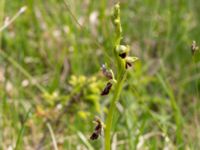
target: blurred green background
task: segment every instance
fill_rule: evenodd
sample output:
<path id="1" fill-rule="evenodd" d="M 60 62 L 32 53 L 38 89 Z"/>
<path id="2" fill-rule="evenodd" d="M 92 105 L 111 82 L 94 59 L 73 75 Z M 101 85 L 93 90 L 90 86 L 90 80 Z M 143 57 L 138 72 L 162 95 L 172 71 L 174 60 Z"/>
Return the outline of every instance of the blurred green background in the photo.
<path id="1" fill-rule="evenodd" d="M 103 136 L 95 141 L 88 140 L 95 126 L 92 122 L 95 116 L 99 116 L 103 121 L 106 116 L 111 96 L 101 97 L 100 93 L 106 82 L 99 67 L 105 63 L 110 67 L 114 69 L 112 58 L 113 40 L 114 32 L 110 17 L 114 4 L 119 1 L 93 0 L 0 0 L 0 28 L 14 16 L 16 16 L 15 20 L 6 28 L 0 32 L 1 38 L 0 65 L 0 102 L 1 108 L 0 127 L 0 149 L 17 149 L 34 150 L 53 149 L 51 130 L 57 143 L 58 149 L 74 150 L 103 149 Z M 196 150 L 200 149 L 200 55 L 197 51 L 193 57 L 190 50 L 193 39 L 200 45 L 200 1 L 194 0 L 121 0 L 121 19 L 123 31 L 123 43 L 131 46 L 131 54 L 139 57 L 140 61 L 130 70 L 120 98 L 114 120 L 112 149 L 124 150 L 165 149 L 179 149 Z M 19 13 L 21 8 L 26 8 L 25 13 Z"/>

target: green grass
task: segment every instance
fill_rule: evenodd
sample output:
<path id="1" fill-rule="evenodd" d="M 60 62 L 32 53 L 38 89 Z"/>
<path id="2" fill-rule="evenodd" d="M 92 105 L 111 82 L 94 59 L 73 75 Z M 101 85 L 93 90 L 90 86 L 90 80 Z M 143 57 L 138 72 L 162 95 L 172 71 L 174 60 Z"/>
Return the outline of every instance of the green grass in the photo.
<path id="1" fill-rule="evenodd" d="M 0 29 L 6 17 L 12 18 L 23 6 L 27 7 L 26 11 L 18 16 L 10 25 L 1 32 L 0 71 L 0 149 L 6 149 L 10 147 L 20 149 L 54 149 L 55 145 L 60 149 L 104 149 L 104 134 L 97 141 L 91 141 L 89 138 L 93 131 L 94 126 L 92 122 L 95 116 L 99 116 L 105 123 L 110 102 L 115 92 L 114 88 L 107 97 L 101 97 L 100 94 L 106 82 L 100 70 L 100 66 L 105 63 L 113 69 L 116 63 L 111 59 L 114 42 L 113 38 L 115 33 L 111 18 L 111 11 L 116 1 L 90 1 L 72 0 L 58 1 L 54 0 L 44 1 L 34 0 L 24 1 L 0 0 Z M 200 2 L 193 0 L 176 0 L 172 1 L 166 0 L 134 0 L 123 0 L 121 4 L 121 22 L 123 30 L 123 39 L 121 43 L 130 45 L 130 54 L 139 57 L 140 61 L 129 70 L 116 108 L 112 125 L 111 137 L 113 141 L 111 146 L 122 150 L 127 149 L 162 149 L 166 148 L 173 149 L 188 149 L 195 150 L 200 148 L 200 101 L 200 52 L 193 57 L 191 54 L 190 47 L 194 39 L 200 46 L 200 19 L 199 12 Z M 97 24 L 91 22 L 91 16 L 99 15 Z"/>

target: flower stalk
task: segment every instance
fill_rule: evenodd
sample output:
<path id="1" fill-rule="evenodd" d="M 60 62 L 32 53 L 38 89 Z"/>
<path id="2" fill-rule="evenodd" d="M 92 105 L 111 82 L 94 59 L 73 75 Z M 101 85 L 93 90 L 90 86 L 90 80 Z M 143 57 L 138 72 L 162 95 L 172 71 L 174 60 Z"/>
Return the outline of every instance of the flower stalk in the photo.
<path id="1" fill-rule="evenodd" d="M 111 148 L 111 133 L 113 121 L 113 119 L 116 107 L 116 104 L 119 99 L 121 91 L 122 91 L 124 81 L 125 81 L 127 74 L 127 69 L 132 66 L 134 62 L 139 59 L 136 57 L 132 57 L 128 56 L 128 51 L 129 53 L 130 47 L 127 45 L 123 45 L 121 44 L 122 36 L 122 30 L 120 18 L 120 5 L 116 4 L 113 11 L 112 20 L 114 27 L 115 31 L 114 46 L 113 50 L 114 50 L 113 54 L 113 58 L 116 65 L 116 70 L 115 75 L 112 70 L 107 68 L 106 65 L 102 65 L 101 69 L 103 74 L 107 79 L 108 80 L 106 85 L 102 91 L 100 96 L 105 96 L 109 94 L 112 87 L 114 92 L 112 99 L 111 99 L 105 126 L 105 138 L 104 142 L 105 150 L 110 150 Z M 99 134 L 97 133 L 101 133 L 97 129 L 92 135 L 90 139 L 95 140 L 97 139 Z"/>
<path id="2" fill-rule="evenodd" d="M 129 46 L 121 45 L 122 34 L 122 30 L 120 18 L 120 5 L 118 4 L 116 4 L 114 8 L 113 14 L 112 17 L 112 21 L 115 28 L 114 55 L 114 60 L 117 66 L 116 67 L 116 82 L 114 86 L 114 94 L 111 100 L 110 106 L 109 108 L 108 115 L 106 119 L 105 136 L 105 141 L 104 139 L 105 145 L 105 150 L 110 150 L 111 148 L 111 132 L 113 120 L 113 117 L 115 112 L 116 106 L 116 102 L 119 100 L 120 94 L 122 90 L 124 81 L 125 81 L 127 73 L 127 64 L 130 64 L 128 65 L 129 67 L 138 59 L 135 57 L 127 57 L 129 50 Z"/>

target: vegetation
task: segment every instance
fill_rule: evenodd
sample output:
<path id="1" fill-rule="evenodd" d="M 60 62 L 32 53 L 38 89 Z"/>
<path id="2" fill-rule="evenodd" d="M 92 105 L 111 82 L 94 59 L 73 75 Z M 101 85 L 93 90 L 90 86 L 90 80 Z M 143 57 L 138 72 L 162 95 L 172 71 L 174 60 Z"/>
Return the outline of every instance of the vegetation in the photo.
<path id="1" fill-rule="evenodd" d="M 200 148 L 200 53 L 198 47 L 200 43 L 200 19 L 199 12 L 200 2 L 195 0 L 142 0 L 128 0 L 120 1 L 120 7 L 115 4 L 119 1 L 61 0 L 50 0 L 46 1 L 32 0 L 24 1 L 0 0 L 0 35 L 1 39 L 0 60 L 0 149 L 35 149 L 39 150 L 44 149 L 94 150 L 99 149 L 139 150 L 148 149 L 184 149 L 195 150 Z M 94 122 L 106 132 L 95 132 L 93 122 L 95 117 L 99 118 Z M 90 139 L 92 133 L 100 133 L 99 137 Z M 131 61 L 131 68 L 126 62 Z M 138 57 L 139 61 L 132 63 Z M 122 54 L 125 50 L 126 55 Z"/>

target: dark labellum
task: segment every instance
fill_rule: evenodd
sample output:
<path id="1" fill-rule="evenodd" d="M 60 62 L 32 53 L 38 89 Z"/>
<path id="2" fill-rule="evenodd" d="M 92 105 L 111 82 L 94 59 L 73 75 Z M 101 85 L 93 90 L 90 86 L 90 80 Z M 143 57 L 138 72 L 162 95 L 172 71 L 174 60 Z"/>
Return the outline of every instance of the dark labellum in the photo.
<path id="1" fill-rule="evenodd" d="M 91 140 L 95 140 L 98 139 L 99 135 L 100 136 L 103 129 L 103 127 L 101 121 L 98 119 L 95 120 L 95 121 L 97 124 L 94 130 L 94 131 L 90 137 Z"/>
<path id="2" fill-rule="evenodd" d="M 108 82 L 106 86 L 102 92 L 101 95 L 103 96 L 109 94 L 109 92 L 112 86 L 112 83 Z"/>
<path id="3" fill-rule="evenodd" d="M 125 67 L 127 69 L 132 66 L 132 64 L 128 62 L 126 62 Z"/>
<path id="4" fill-rule="evenodd" d="M 98 134 L 94 132 L 93 134 L 92 132 L 92 135 L 90 137 L 91 140 L 95 140 L 98 139 L 99 135 Z"/>
<path id="5" fill-rule="evenodd" d="M 125 58 L 127 54 L 125 53 L 121 53 L 123 54 L 119 54 L 120 57 L 124 59 Z"/>

